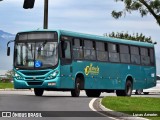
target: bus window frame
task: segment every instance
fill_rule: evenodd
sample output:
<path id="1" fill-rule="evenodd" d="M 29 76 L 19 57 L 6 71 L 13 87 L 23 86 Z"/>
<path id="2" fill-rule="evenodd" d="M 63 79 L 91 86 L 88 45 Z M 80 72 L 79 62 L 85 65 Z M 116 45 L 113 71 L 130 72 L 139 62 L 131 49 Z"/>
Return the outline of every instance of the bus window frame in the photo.
<path id="1" fill-rule="evenodd" d="M 84 40 L 80 38 L 76 37 L 73 37 L 71 42 L 71 46 L 72 56 L 72 60 L 84 60 Z M 73 45 L 74 47 L 73 42 L 75 45 L 75 41 L 76 39 L 79 40 L 80 44 L 80 47 L 75 49 L 82 49 L 82 58 L 75 58 L 74 56 L 74 52 L 73 47 L 74 49 Z"/>
<path id="2" fill-rule="evenodd" d="M 133 64 L 131 62 L 131 58 L 130 45 L 126 44 L 119 44 L 119 49 L 120 59 L 120 63 L 123 64 Z M 128 62 L 124 61 L 126 62 L 122 62 L 122 60 L 121 56 L 122 58 L 121 54 L 125 55 L 129 55 L 129 61 Z M 128 53 L 125 53 L 121 52 L 121 46 L 127 46 L 128 48 Z"/>
<path id="3" fill-rule="evenodd" d="M 92 62 L 96 61 L 95 62 L 99 60 L 97 60 L 96 47 L 95 50 L 95 59 L 85 59 L 84 56 L 84 41 L 87 40 L 93 42 L 95 42 L 95 48 L 96 46 L 96 41 L 98 40 L 94 39 L 91 39 L 79 37 L 72 36 L 72 43 L 71 47 L 72 53 L 72 59 L 75 61 L 81 60 L 84 61 L 94 61 Z M 83 58 L 81 59 L 75 59 L 73 56 L 73 40 L 75 39 L 79 39 L 82 43 L 82 44 Z M 70 37 L 69 35 L 68 37 Z M 102 40 L 102 42 L 103 42 L 103 41 Z M 91 50 L 91 49 L 90 48 L 90 50 Z M 104 60 L 104 62 L 105 62 L 105 61 Z"/>
<path id="4" fill-rule="evenodd" d="M 96 47 L 95 45 L 96 49 L 96 53 L 97 61 L 100 62 L 108 62 L 109 60 L 109 56 L 108 47 L 108 43 L 107 42 L 99 41 L 95 41 L 96 45 L 95 43 Z M 100 52 L 106 53 L 106 59 L 98 59 L 98 55 L 99 53 L 97 55 L 97 52 Z M 104 47 L 104 51 L 102 50 L 97 50 L 97 43 L 102 43 Z"/>
<path id="5" fill-rule="evenodd" d="M 23 40 L 19 40 L 19 36 L 20 34 L 35 33 L 35 34 L 38 33 L 44 33 L 44 31 L 32 31 L 33 32 L 20 32 L 16 34 L 14 45 L 13 60 L 13 66 L 18 69 L 21 70 L 25 70 L 23 69 L 28 70 L 45 70 L 46 68 L 34 68 L 36 67 L 32 68 L 26 68 L 18 66 L 17 66 L 15 62 L 16 60 L 17 55 L 16 54 L 17 50 L 16 52 L 16 44 L 18 43 L 33 42 L 33 43 L 38 42 L 44 42 L 44 39 L 37 39 Z M 51 33 L 55 33 L 53 34 L 57 36 L 53 39 L 47 39 L 47 42 L 57 42 L 58 44 L 58 33 L 55 31 L 45 31 L 46 32 Z M 53 69 L 57 67 L 59 63 L 59 59 L 56 65 L 51 67 L 47 67 L 48 70 L 49 69 Z M 59 53 L 58 55 L 58 60 L 59 58 Z"/>
<path id="6" fill-rule="evenodd" d="M 123 64 L 121 62 L 120 55 L 120 51 L 119 47 L 120 43 L 114 42 L 105 42 L 103 43 L 107 43 L 108 51 L 108 62 L 113 63 L 118 63 Z M 119 59 L 118 61 L 114 61 L 110 60 L 109 54 L 117 54 Z M 115 51 L 111 51 L 109 47 L 109 44 L 114 44 L 116 48 L 115 47 L 116 50 Z"/>
<path id="7" fill-rule="evenodd" d="M 154 47 L 150 47 L 135 45 L 122 43 L 114 42 L 100 40 L 96 39 L 92 39 L 80 37 L 73 36 L 63 35 L 70 38 L 71 48 L 71 56 L 72 60 L 76 61 L 80 60 L 85 61 L 89 61 L 107 63 L 123 64 L 136 65 L 141 66 L 155 66 L 155 51 Z M 88 40 L 94 42 L 95 42 L 95 46 L 96 48 L 96 42 L 101 42 L 105 44 L 107 44 L 108 60 L 109 61 L 101 61 L 97 59 L 97 49 L 95 48 L 95 52 L 96 58 L 95 60 L 91 59 L 85 59 L 83 55 L 83 57 L 82 59 L 77 59 L 73 58 L 73 40 L 75 39 L 80 39 L 78 40 L 82 41 L 82 46 L 83 54 L 84 55 L 84 40 Z M 146 48 L 154 50 L 153 51 L 154 65 L 153 64 L 145 65 L 142 64 L 141 61 L 140 49 L 141 47 Z M 114 62 L 109 60 L 109 46 L 108 48 L 109 43 L 114 44 L 117 46 L 118 44 L 118 48 L 116 49 L 118 49 L 116 53 L 120 54 L 119 55 L 119 62 Z M 121 62 L 120 53 L 121 55 L 120 50 L 120 45 L 125 45 L 129 47 L 130 63 L 124 62 L 125 63 Z M 136 47 L 138 47 L 140 59 L 140 64 L 136 64 L 131 62 L 131 46 Z M 115 53 L 114 51 L 113 53 Z"/>
<path id="8" fill-rule="evenodd" d="M 83 39 L 83 59 L 87 61 L 97 61 L 96 47 L 96 41 L 91 39 Z M 88 50 L 90 51 L 90 56 L 92 52 L 92 50 L 94 50 L 95 56 L 94 55 L 95 59 L 89 59 L 85 58 L 85 50 Z M 92 43 L 92 48 L 90 49 L 88 48 L 86 49 L 84 45 L 85 45 L 85 41 L 93 42 Z M 94 49 L 94 47 L 95 47 L 95 48 Z"/>
<path id="9" fill-rule="evenodd" d="M 149 51 L 150 53 L 150 49 L 146 47 L 140 47 L 140 50 L 141 62 L 142 65 L 147 66 L 151 65 L 151 60 L 150 55 Z M 144 57 L 149 57 L 149 64 L 148 65 L 146 64 L 145 63 L 142 59 Z M 145 54 L 146 55 L 142 55 L 142 49 L 146 49 L 147 51 L 147 55 Z"/>
<path id="10" fill-rule="evenodd" d="M 72 63 L 72 57 L 73 59 L 72 52 L 72 38 L 67 36 L 63 36 L 63 34 L 60 38 L 59 48 L 60 50 L 60 59 L 61 63 L 60 61 L 61 65 L 68 65 Z M 70 54 L 71 58 L 69 59 L 63 58 L 62 55 L 62 41 L 68 41 L 70 44 Z M 63 39 L 63 37 L 70 38 L 68 39 Z"/>
<path id="11" fill-rule="evenodd" d="M 152 50 L 153 50 L 153 64 L 152 62 L 152 61 L 151 61 L 150 62 L 150 66 L 156 66 L 156 62 L 155 49 L 154 47 L 149 47 L 149 53 L 151 49 Z M 150 57 L 150 60 L 151 60 L 151 58 L 151 57 Z M 151 53 L 150 54 L 150 55 L 151 56 Z"/>
<path id="12" fill-rule="evenodd" d="M 142 47 L 135 45 L 129 45 L 130 55 L 130 64 L 136 65 L 143 66 L 141 63 L 141 59 L 140 48 Z M 139 64 L 137 63 L 133 63 L 132 60 L 132 55 L 136 55 L 140 57 L 140 63 Z M 137 47 L 138 49 L 138 54 L 132 54 L 132 50 L 131 47 Z"/>

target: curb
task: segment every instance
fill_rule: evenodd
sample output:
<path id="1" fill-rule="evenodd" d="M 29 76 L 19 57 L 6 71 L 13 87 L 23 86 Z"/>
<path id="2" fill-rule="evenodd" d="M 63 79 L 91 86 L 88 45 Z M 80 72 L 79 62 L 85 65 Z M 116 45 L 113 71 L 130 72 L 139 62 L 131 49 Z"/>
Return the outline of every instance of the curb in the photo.
<path id="1" fill-rule="evenodd" d="M 120 112 L 117 112 L 107 108 L 101 104 L 102 100 L 102 97 L 99 101 L 99 106 L 101 110 L 106 112 L 110 115 L 114 117 L 118 117 L 118 118 L 126 120 L 150 120 L 145 118 L 139 117 L 135 117 L 131 115 Z"/>
<path id="2" fill-rule="evenodd" d="M 17 89 L 11 88 L 7 88 L 5 89 L 0 89 L 0 91 L 31 91 L 31 89 Z"/>

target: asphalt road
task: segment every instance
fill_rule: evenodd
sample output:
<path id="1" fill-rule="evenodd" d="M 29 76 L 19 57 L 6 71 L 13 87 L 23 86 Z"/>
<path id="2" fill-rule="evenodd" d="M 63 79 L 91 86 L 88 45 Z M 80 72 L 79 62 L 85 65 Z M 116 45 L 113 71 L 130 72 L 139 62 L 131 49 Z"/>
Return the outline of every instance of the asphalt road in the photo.
<path id="1" fill-rule="evenodd" d="M 47 113 L 47 115 L 56 116 L 54 119 L 50 117 L 44 118 L 39 118 L 37 119 L 54 120 L 75 120 L 76 117 L 76 120 L 113 120 L 113 119 L 109 117 L 105 117 L 102 115 L 98 113 L 91 110 L 89 106 L 89 104 L 92 99 L 92 98 L 87 98 L 84 92 L 81 93 L 80 97 L 76 98 L 71 97 L 70 92 L 44 92 L 44 95 L 41 97 L 35 97 L 33 91 L 0 91 L 0 111 L 18 111 L 18 113 L 22 111 L 41 111 L 51 111 Z M 12 119 L 18 120 L 22 118 L 11 118 Z M 7 119 L 8 120 L 9 118 L 0 118 L 0 120 L 2 119 L 3 120 Z M 22 119 L 32 119 L 30 118 L 24 118 Z M 104 95 L 105 94 L 102 94 L 102 98 Z M 77 116 L 81 116 L 82 117 L 77 117 Z M 32 118 L 33 119 L 35 120 L 35 118 Z M 115 95 L 113 94 L 112 94 L 113 96 Z M 59 111 L 61 112 L 56 112 Z M 62 116 L 64 117 L 59 117 Z"/>
<path id="2" fill-rule="evenodd" d="M 57 116 L 54 119 L 50 117 L 42 118 L 38 118 L 38 120 L 40 119 L 51 120 L 75 120 L 76 117 L 76 120 L 112 120 L 115 118 L 105 117 L 97 112 L 93 112 L 89 106 L 89 104 L 92 99 L 93 98 L 90 98 L 86 97 L 85 92 L 82 91 L 80 97 L 76 98 L 71 97 L 71 96 L 70 92 L 57 92 L 49 91 L 51 92 L 45 91 L 43 96 L 41 97 L 34 96 L 34 92 L 32 91 L 0 91 L 0 110 L 1 112 L 6 111 L 19 111 L 17 112 L 26 111 L 39 111 L 43 113 L 42 111 L 49 111 L 47 114 L 47 115 L 52 116 Z M 149 95 L 131 95 L 134 97 L 160 97 L 160 93 L 153 94 L 153 93 Z M 101 97 L 106 96 L 116 96 L 115 93 L 105 93 L 101 94 Z M 15 118 L 11 118 L 11 120 L 21 120 L 22 118 Z M 0 120 L 7 120 L 10 118 L 0 118 Z M 33 119 L 35 120 L 37 118 L 24 118 L 22 119 Z M 77 116 L 81 116 L 82 117 L 77 117 Z M 61 112 L 56 112 L 59 111 Z"/>

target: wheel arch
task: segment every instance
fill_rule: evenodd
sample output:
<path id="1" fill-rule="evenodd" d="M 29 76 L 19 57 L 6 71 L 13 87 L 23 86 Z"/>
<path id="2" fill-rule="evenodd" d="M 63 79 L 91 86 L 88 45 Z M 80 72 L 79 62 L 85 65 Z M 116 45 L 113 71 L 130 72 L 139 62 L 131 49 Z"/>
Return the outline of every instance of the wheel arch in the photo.
<path id="1" fill-rule="evenodd" d="M 132 89 L 133 87 L 134 83 L 133 85 L 134 81 L 133 76 L 131 75 L 127 75 L 125 82 L 126 84 L 127 80 L 130 80 L 132 84 Z"/>
<path id="2" fill-rule="evenodd" d="M 83 73 L 78 73 L 75 75 L 75 81 L 76 81 L 77 78 L 80 78 L 80 89 L 83 90 L 85 86 L 85 78 Z M 75 82 L 74 83 L 75 83 Z"/>

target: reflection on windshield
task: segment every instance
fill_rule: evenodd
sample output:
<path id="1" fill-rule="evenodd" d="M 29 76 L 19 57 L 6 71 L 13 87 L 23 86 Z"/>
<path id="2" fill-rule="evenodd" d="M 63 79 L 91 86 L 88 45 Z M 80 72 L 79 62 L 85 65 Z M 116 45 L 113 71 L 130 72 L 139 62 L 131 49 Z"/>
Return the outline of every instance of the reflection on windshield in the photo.
<path id="1" fill-rule="evenodd" d="M 17 43 L 15 49 L 16 49 L 16 53 L 15 64 L 17 67 L 34 68 L 42 68 L 51 67 L 56 65 L 58 61 L 58 51 L 57 42 L 49 42 L 45 41 L 43 42 L 35 42 L 27 43 L 29 42 L 23 43 Z"/>

